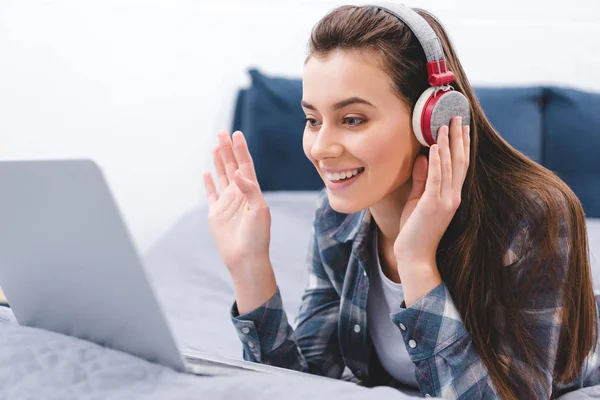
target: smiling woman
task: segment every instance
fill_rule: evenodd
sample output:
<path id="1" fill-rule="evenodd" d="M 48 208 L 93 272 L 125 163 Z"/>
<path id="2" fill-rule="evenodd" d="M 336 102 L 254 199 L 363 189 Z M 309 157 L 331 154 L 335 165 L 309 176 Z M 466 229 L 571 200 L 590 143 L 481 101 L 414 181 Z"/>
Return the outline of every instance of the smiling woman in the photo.
<path id="1" fill-rule="evenodd" d="M 423 395 L 451 398 L 549 398 L 599 383 L 598 309 L 592 288 L 585 221 L 580 201 L 560 178 L 509 146 L 496 132 L 482 110 L 442 25 L 429 13 L 396 5 L 391 8 L 378 6 L 344 6 L 331 11 L 313 29 L 304 71 L 302 108 L 307 116 L 302 149 L 325 183 L 314 219 L 308 282 L 294 329 L 289 325 L 269 257 L 271 214 L 259 187 L 252 160 L 242 132 L 222 133 L 213 154 L 219 193 L 210 174 L 205 174 L 211 233 L 234 283 L 235 297 L 231 319 L 244 345 L 244 359 L 337 378 L 348 368 L 363 385 L 406 385 L 418 388 Z"/>

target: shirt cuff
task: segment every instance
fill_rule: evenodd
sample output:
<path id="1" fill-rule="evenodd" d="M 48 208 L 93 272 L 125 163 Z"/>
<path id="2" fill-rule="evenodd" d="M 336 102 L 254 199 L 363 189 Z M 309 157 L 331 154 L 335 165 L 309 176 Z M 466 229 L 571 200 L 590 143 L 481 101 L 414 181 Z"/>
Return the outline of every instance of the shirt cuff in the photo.
<path id="1" fill-rule="evenodd" d="M 231 309 L 231 317 L 233 324 L 244 347 L 244 352 L 251 361 L 262 362 L 262 354 L 268 354 L 279 347 L 285 341 L 288 323 L 287 317 L 283 308 L 283 304 L 279 288 L 278 287 L 276 293 L 266 302 L 254 310 L 242 315 L 239 315 L 237 303 L 234 303 Z"/>
<path id="2" fill-rule="evenodd" d="M 392 315 L 392 321 L 400 330 L 406 345 L 407 351 L 413 362 L 418 361 L 432 357 L 464 336 L 467 332 L 463 324 L 462 319 L 454 303 L 446 285 L 443 282 L 407 309 L 404 301 L 401 305 L 399 311 Z"/>

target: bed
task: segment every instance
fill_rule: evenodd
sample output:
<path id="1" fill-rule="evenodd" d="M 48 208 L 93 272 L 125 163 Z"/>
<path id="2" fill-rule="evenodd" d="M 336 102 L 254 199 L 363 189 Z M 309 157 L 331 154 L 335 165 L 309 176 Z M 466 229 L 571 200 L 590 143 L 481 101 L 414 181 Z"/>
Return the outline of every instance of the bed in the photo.
<path id="1" fill-rule="evenodd" d="M 381 387 L 368 389 L 345 381 L 323 381 L 292 377 L 280 378 L 264 375 L 229 377 L 199 377 L 175 372 L 124 353 L 105 348 L 83 340 L 17 325 L 8 307 L 0 307 L 0 399 L 235 399 L 283 398 L 291 399 L 323 398 L 400 399 L 419 396 L 415 391 Z M 316 197 L 321 185 L 298 152 L 298 130 L 302 123 L 291 104 L 297 100 L 298 80 L 268 77 L 253 69 L 253 82 L 250 88 L 241 91 L 236 106 L 234 126 L 247 132 L 249 145 L 254 156 L 259 177 L 272 213 L 272 234 L 271 257 L 289 318 L 293 321 L 306 281 L 306 258 Z M 214 246 L 207 227 L 206 206 L 200 206 L 188 212 L 143 255 L 144 266 L 181 347 L 241 359 L 241 345 L 231 324 L 229 312 L 233 299 L 233 292 L 229 277 Z M 586 210 L 595 287 L 600 285 L 600 206 L 596 199 L 600 198 L 600 167 L 596 158 L 589 158 L 585 152 L 570 160 L 564 158 L 571 150 L 563 147 L 563 160 L 550 155 L 546 146 L 554 140 L 538 129 L 557 129 L 556 120 L 550 128 L 545 113 L 551 108 L 547 101 L 556 98 L 564 114 L 566 105 L 570 104 L 578 124 L 587 124 L 588 145 L 600 142 L 600 118 L 594 113 L 581 111 L 565 100 L 588 96 L 585 107 L 600 106 L 600 95 L 573 93 L 557 88 L 521 88 L 495 96 L 501 89 L 480 89 L 479 95 L 487 114 L 497 116 L 498 131 L 510 131 L 509 127 L 502 128 L 502 113 L 520 111 L 516 117 L 521 127 L 515 145 L 531 157 L 554 168 L 577 192 Z M 600 386 L 580 390 L 564 395 L 564 399 L 600 398 Z M 577 175 L 575 168 L 592 168 L 591 173 Z M 279 157 L 264 157 L 276 147 Z M 285 176 L 295 170 L 293 185 Z M 275 113 L 279 119 L 274 123 L 267 113 Z M 261 126 L 261 121 L 270 121 L 272 126 Z M 538 96 L 545 96 L 546 102 L 538 102 Z"/>

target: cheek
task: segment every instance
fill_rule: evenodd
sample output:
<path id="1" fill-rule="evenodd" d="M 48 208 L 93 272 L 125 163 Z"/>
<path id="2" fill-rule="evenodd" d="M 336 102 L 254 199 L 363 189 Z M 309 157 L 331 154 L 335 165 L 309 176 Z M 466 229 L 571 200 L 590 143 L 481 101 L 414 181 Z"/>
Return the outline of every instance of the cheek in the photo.
<path id="1" fill-rule="evenodd" d="M 314 140 L 314 138 L 310 134 L 305 131 L 303 135 L 303 141 L 302 139 L 303 144 L 303 148 L 305 156 L 310 160 L 313 161 L 313 159 L 311 155 L 311 150 L 313 146 Z"/>
<path id="2" fill-rule="evenodd" d="M 402 184 L 412 175 L 412 160 L 416 157 L 420 146 L 416 140 L 412 141 L 408 134 L 397 137 L 392 137 L 380 141 L 374 146 L 372 145 L 369 150 L 364 153 L 365 160 L 371 168 L 372 172 L 372 178 L 384 184 Z"/>

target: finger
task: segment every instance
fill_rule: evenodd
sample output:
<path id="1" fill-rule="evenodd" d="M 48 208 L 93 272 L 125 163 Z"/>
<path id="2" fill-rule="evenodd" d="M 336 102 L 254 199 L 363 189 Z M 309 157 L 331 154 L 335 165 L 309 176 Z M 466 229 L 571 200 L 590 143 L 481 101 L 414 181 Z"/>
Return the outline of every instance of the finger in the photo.
<path id="1" fill-rule="evenodd" d="M 453 119 L 450 131 L 450 147 L 452 163 L 452 189 L 454 193 L 460 193 L 463 185 L 465 174 L 465 161 L 463 137 L 462 117 L 457 117 Z"/>
<path id="2" fill-rule="evenodd" d="M 213 150 L 213 161 L 219 186 L 220 191 L 222 192 L 226 189 L 229 184 L 229 180 L 227 177 L 225 169 L 220 151 L 220 147 L 216 146 Z"/>
<path id="3" fill-rule="evenodd" d="M 224 165 L 225 165 L 225 169 L 228 180 L 231 181 L 234 173 L 238 168 L 237 162 L 233 152 L 231 139 L 229 134 L 225 131 L 219 133 L 219 140 L 220 150 Z"/>
<path id="4" fill-rule="evenodd" d="M 423 194 L 425 190 L 426 183 L 427 177 L 428 162 L 425 156 L 422 155 L 416 158 L 413 168 L 412 177 L 412 187 L 408 197 L 408 199 L 416 199 L 420 198 Z"/>
<path id="5" fill-rule="evenodd" d="M 449 127 L 445 125 L 439 128 L 437 144 L 438 142 L 438 150 L 441 166 L 441 196 L 444 197 L 452 196 L 452 162 L 449 141 Z"/>
<path id="6" fill-rule="evenodd" d="M 232 137 L 234 154 L 238 164 L 239 168 L 245 177 L 252 181 L 257 182 L 257 179 L 252 158 L 248 148 L 247 143 L 244 136 L 241 131 L 237 131 L 233 133 Z"/>
<path id="7" fill-rule="evenodd" d="M 247 178 L 242 174 L 240 170 L 237 170 L 234 174 L 234 179 L 236 184 L 241 192 L 247 197 L 250 207 L 254 209 L 258 209 L 264 205 L 264 199 L 257 183 Z"/>
<path id="8" fill-rule="evenodd" d="M 209 206 L 211 206 L 218 200 L 218 196 L 212 176 L 210 172 L 205 172 L 203 176 L 204 178 L 204 184 L 207 195 L 208 201 Z"/>
<path id="9" fill-rule="evenodd" d="M 425 193 L 435 197 L 436 198 L 440 198 L 442 174 L 440 158 L 439 153 L 439 144 L 435 144 L 430 147 L 428 173 L 425 190 Z"/>

